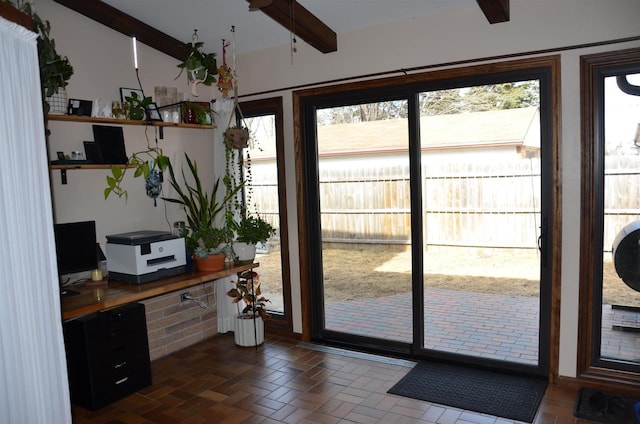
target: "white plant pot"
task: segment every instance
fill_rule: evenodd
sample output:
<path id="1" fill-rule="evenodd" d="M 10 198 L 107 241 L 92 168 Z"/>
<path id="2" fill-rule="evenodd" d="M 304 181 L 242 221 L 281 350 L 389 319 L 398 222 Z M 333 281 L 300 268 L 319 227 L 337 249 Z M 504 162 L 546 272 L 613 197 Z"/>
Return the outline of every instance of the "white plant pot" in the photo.
<path id="1" fill-rule="evenodd" d="M 51 97 L 47 97 L 46 99 L 50 106 L 49 113 L 54 114 L 65 114 L 67 110 L 67 94 L 65 88 L 59 88 L 56 93 L 54 93 Z"/>
<path id="2" fill-rule="evenodd" d="M 234 251 L 238 257 L 238 260 L 243 261 L 252 261 L 255 259 L 256 249 L 256 244 L 250 244 L 242 242 L 234 242 L 233 247 Z"/>
<path id="3" fill-rule="evenodd" d="M 245 347 L 261 345 L 264 341 L 264 322 L 260 316 L 253 319 L 244 319 L 240 316 L 235 316 L 234 333 L 234 338 L 237 345 Z"/>

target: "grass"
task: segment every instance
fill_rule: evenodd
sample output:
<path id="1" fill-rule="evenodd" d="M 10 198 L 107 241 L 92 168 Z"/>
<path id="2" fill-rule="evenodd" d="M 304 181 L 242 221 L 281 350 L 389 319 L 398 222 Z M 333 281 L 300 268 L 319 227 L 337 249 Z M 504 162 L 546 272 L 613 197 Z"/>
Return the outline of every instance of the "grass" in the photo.
<path id="1" fill-rule="evenodd" d="M 456 251 L 432 249 L 425 253 L 424 262 L 425 272 L 424 276 L 425 286 L 453 290 L 521 296 L 539 296 L 538 260 L 536 251 L 474 250 Z M 383 297 L 411 291 L 411 267 L 410 254 L 403 248 L 381 248 L 369 247 L 361 250 L 323 249 L 324 296 L 326 301 L 348 300 Z M 640 307 L 640 294 L 630 288 L 617 276 L 612 262 L 605 259 L 603 272 L 604 288 L 603 303 Z M 261 263 L 259 271 L 264 290 L 274 294 L 282 294 L 280 285 L 267 283 L 281 280 L 278 272 L 280 256 L 277 252 L 256 258 Z"/>

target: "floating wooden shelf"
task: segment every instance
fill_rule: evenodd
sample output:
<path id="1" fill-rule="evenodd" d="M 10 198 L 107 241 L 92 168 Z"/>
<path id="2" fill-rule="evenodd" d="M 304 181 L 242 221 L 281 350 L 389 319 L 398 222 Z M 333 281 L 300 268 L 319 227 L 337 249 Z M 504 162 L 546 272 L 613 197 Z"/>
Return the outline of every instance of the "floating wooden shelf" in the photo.
<path id="1" fill-rule="evenodd" d="M 112 167 L 125 168 L 134 168 L 136 165 L 122 164 L 66 164 L 62 165 L 58 164 L 51 164 L 48 169 L 55 170 L 83 169 L 111 169 Z"/>
<path id="2" fill-rule="evenodd" d="M 127 125 L 153 126 L 158 127 L 192 128 L 197 129 L 215 129 L 216 125 L 206 125 L 183 123 L 179 123 L 156 121 L 135 120 L 108 118 L 94 117 L 70 115 L 50 114 L 47 116 L 49 121 L 61 121 L 70 122 L 89 123 L 104 124 Z"/>

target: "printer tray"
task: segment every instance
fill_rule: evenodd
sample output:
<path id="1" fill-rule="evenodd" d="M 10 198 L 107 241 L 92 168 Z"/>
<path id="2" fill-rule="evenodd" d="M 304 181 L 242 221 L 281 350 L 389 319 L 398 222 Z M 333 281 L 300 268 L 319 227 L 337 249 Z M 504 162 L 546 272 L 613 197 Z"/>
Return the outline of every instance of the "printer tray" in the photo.
<path id="1" fill-rule="evenodd" d="M 122 281 L 134 284 L 142 284 L 185 273 L 187 270 L 186 265 L 178 266 L 178 267 L 162 269 L 151 273 L 137 275 L 121 273 L 110 271 L 108 275 L 110 281 L 111 280 Z"/>

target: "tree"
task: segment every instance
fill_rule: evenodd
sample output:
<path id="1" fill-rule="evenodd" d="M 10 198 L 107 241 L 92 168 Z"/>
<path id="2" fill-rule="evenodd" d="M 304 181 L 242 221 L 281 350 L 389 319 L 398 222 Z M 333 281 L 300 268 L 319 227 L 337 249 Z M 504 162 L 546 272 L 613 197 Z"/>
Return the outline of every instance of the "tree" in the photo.
<path id="1" fill-rule="evenodd" d="M 539 83 L 536 79 L 531 81 L 511 82 L 441 90 L 425 91 L 420 93 L 419 98 L 420 112 L 421 116 L 427 116 L 519 108 L 539 105 Z M 318 125 L 326 125 L 372 121 L 391 119 L 404 119 L 408 117 L 407 103 L 404 99 L 371 103 L 365 103 L 318 110 Z"/>

